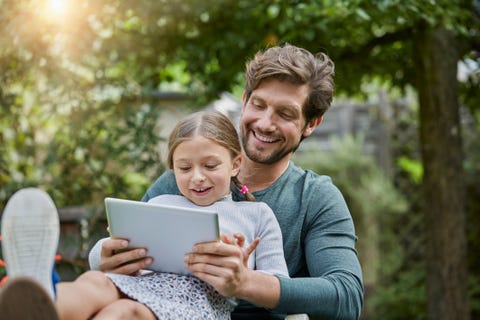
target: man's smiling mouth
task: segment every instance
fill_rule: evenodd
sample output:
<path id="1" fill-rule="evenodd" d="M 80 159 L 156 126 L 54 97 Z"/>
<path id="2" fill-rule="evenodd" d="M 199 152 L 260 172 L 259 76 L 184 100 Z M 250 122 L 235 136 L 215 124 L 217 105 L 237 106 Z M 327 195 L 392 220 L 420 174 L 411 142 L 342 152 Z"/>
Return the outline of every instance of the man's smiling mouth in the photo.
<path id="1" fill-rule="evenodd" d="M 255 138 L 260 141 L 266 143 L 272 143 L 278 141 L 279 139 L 274 138 L 262 135 L 257 132 L 252 130 L 252 132 Z"/>

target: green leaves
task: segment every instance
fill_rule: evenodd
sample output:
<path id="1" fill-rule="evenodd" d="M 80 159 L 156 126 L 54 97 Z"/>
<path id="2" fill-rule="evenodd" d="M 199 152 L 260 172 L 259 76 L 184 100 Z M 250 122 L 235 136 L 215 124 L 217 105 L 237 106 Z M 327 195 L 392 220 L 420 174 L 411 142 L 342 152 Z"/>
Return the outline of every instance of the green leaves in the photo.
<path id="1" fill-rule="evenodd" d="M 0 13 L 0 90 L 2 141 L 7 146 L 25 141 L 37 134 L 45 138 L 43 146 L 33 139 L 33 148 L 42 149 L 52 140 L 59 150 L 49 152 L 47 159 L 53 163 L 56 151 L 69 160 L 68 153 L 75 154 L 79 144 L 98 143 L 101 123 L 110 130 L 127 122 L 125 116 L 133 116 L 145 102 L 142 97 L 157 89 L 181 91 L 198 97 L 197 104 L 207 102 L 223 91 L 241 88 L 245 61 L 258 50 L 270 45 L 287 42 L 302 46 L 314 52 L 325 51 L 336 61 L 336 77 L 337 93 L 359 94 L 363 79 L 374 79 L 402 88 L 413 83 L 414 70 L 411 59 L 411 38 L 418 20 L 433 24 L 443 23 L 468 41 L 479 33 L 478 23 L 474 23 L 470 1 L 381 0 L 375 1 L 360 0 L 258 1 L 249 0 L 163 1 L 106 0 L 91 2 L 73 1 L 62 15 L 45 9 L 44 3 L 21 0 L 2 2 Z M 82 146 L 84 156 L 92 154 L 93 147 Z M 25 157 L 24 162 L 40 167 L 39 158 L 33 162 Z M 141 150 L 149 150 L 146 144 L 141 144 L 134 139 Z M 473 97 L 473 85 L 464 90 Z M 138 123 L 129 124 L 131 130 L 138 129 Z M 3 169 L 3 176 L 8 178 L 10 169 Z M 10 157 L 7 166 L 15 167 Z M 143 130 L 144 137 L 154 137 Z M 116 139 L 121 136 L 108 131 Z M 75 164 L 81 160 L 72 157 Z M 92 162 L 91 168 L 98 169 Z"/>

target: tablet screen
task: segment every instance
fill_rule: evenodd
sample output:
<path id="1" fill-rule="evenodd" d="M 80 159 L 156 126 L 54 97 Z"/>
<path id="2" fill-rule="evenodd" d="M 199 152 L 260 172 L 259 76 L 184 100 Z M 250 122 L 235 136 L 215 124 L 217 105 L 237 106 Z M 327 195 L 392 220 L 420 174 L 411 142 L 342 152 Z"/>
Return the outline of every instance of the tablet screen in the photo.
<path id="1" fill-rule="evenodd" d="M 113 198 L 105 198 L 106 213 L 111 237 L 129 239 L 131 248 L 144 247 L 148 250 L 147 255 L 153 257 L 153 264 L 148 268 L 157 271 L 184 274 L 191 274 L 188 270 L 184 268 L 184 255 L 189 252 L 196 243 L 219 240 L 219 232 L 218 215 L 215 211 L 157 204 Z"/>

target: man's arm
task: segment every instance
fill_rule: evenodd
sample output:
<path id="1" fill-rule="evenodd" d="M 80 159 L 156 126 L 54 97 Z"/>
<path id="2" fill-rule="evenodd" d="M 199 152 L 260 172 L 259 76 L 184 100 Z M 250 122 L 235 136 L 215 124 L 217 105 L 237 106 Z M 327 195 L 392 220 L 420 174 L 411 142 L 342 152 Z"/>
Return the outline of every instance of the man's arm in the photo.
<path id="1" fill-rule="evenodd" d="M 358 319 L 363 307 L 363 295 L 362 272 L 355 248 L 356 237 L 353 222 L 347 206 L 339 190 L 329 183 L 312 189 L 312 196 L 302 200 L 306 203 L 309 198 L 309 210 L 306 219 L 308 225 L 304 241 L 304 253 L 308 271 L 308 275 L 297 275 L 297 278 L 289 279 L 280 279 L 281 289 L 281 295 L 278 306 L 273 311 L 285 313 L 306 313 L 330 319 Z M 315 194 L 322 194 L 322 201 L 312 200 Z"/>
<path id="2" fill-rule="evenodd" d="M 360 280 L 354 276 L 346 274 L 337 274 L 327 277 L 294 278 L 290 279 L 284 278 L 279 278 L 281 289 L 281 297 L 277 306 L 273 310 L 280 313 L 306 313 L 310 315 L 318 315 L 322 318 L 331 319 L 359 319 L 362 310 L 363 302 L 363 289 Z"/>

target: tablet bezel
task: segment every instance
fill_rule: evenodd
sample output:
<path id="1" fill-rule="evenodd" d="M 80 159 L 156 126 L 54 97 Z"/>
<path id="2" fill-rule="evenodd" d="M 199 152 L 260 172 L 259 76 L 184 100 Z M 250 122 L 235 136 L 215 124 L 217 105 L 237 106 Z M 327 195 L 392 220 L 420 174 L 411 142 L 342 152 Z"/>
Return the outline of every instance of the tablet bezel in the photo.
<path id="1" fill-rule="evenodd" d="M 156 271 L 184 274 L 191 274 L 190 270 L 184 269 L 184 255 L 189 252 L 196 243 L 212 241 L 218 241 L 219 235 L 218 213 L 210 210 L 173 206 L 107 197 L 105 201 L 105 206 L 110 235 L 113 238 L 124 238 L 130 241 L 130 248 L 146 247 L 148 251 L 147 255 L 153 258 L 153 263 L 148 269 Z"/>

